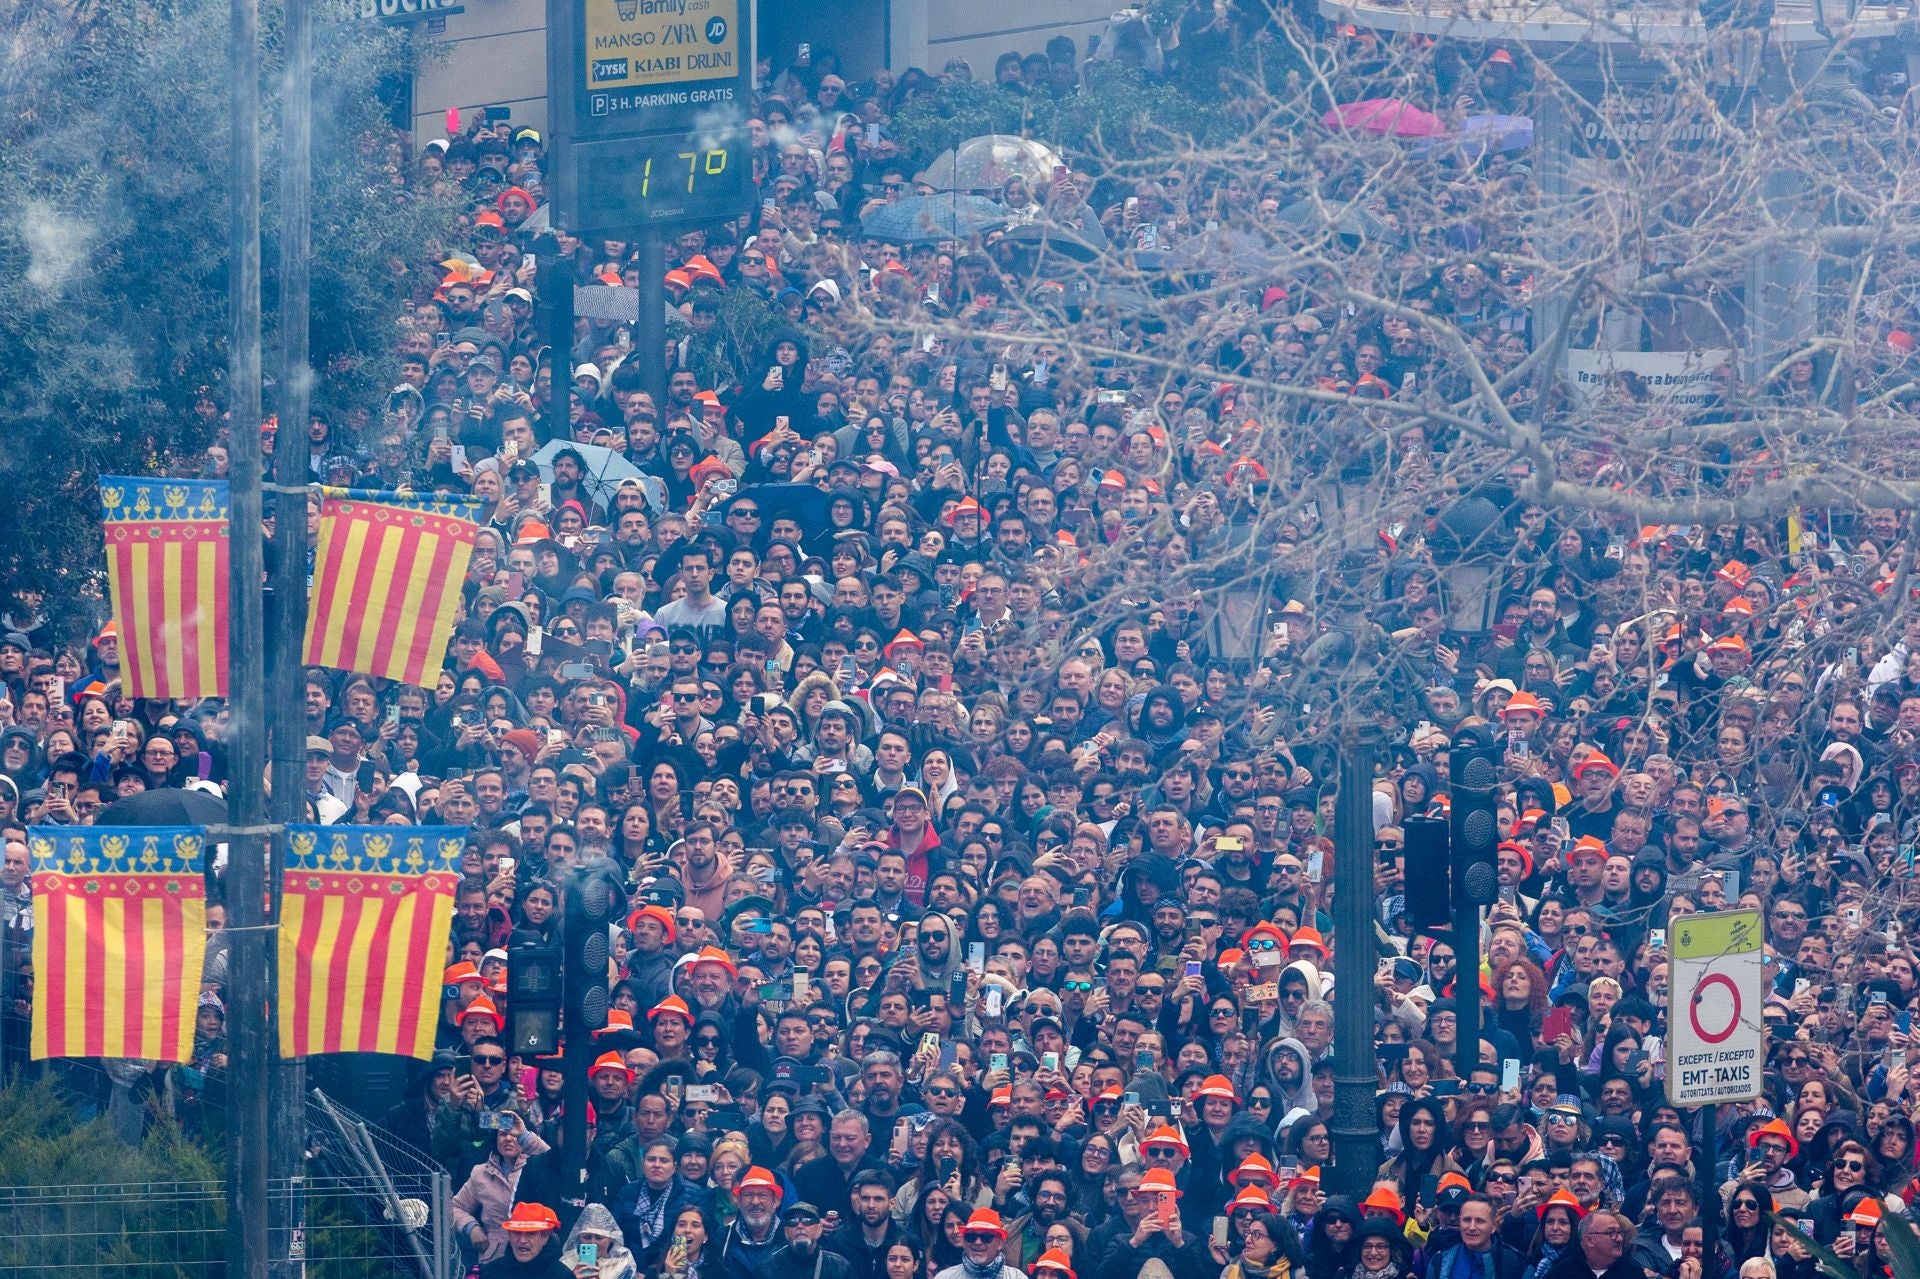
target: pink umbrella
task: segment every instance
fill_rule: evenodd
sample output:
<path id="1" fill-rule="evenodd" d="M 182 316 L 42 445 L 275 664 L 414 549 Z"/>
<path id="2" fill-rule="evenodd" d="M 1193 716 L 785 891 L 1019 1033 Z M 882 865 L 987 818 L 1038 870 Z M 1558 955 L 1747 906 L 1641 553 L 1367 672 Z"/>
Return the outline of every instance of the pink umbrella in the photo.
<path id="1" fill-rule="evenodd" d="M 1446 129 L 1442 121 L 1433 113 L 1396 99 L 1380 98 L 1345 104 L 1336 107 L 1322 118 L 1322 123 L 1330 127 L 1358 129 L 1404 137 L 1430 137 L 1444 134 Z"/>

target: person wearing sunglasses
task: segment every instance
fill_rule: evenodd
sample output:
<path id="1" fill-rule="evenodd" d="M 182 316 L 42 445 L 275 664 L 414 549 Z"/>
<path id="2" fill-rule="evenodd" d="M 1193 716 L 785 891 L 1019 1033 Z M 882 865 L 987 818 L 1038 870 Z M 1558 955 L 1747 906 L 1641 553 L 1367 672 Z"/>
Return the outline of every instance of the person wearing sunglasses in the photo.
<path id="1" fill-rule="evenodd" d="M 1770 1241 L 1771 1221 L 1777 1203 L 1765 1185 L 1747 1179 L 1733 1183 L 1732 1191 L 1727 1197 L 1727 1214 L 1723 1244 L 1736 1265 L 1751 1258 L 1765 1255 Z"/>

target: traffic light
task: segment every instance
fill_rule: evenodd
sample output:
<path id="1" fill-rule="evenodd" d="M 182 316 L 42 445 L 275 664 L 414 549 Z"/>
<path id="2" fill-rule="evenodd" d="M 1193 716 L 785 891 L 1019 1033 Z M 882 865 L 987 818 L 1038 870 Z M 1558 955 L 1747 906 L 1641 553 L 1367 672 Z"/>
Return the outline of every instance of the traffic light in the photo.
<path id="1" fill-rule="evenodd" d="M 537 932 L 518 930 L 510 937 L 508 947 L 507 996 L 506 1013 L 509 1051 L 525 1056 L 554 1054 L 558 1047 L 562 998 L 562 948 L 547 941 Z"/>
<path id="2" fill-rule="evenodd" d="M 1497 865 L 1498 821 L 1495 796 L 1499 773 L 1500 755 L 1486 729 L 1475 726 L 1456 735 L 1450 756 L 1450 802 L 1452 885 L 1456 907 L 1491 905 L 1498 897 Z"/>
<path id="3" fill-rule="evenodd" d="M 624 909 L 625 897 L 611 863 L 602 858 L 576 868 L 562 881 L 562 924 L 564 1019 L 567 1034 L 590 1046 L 589 1034 L 605 1028 L 610 1004 L 609 964 L 611 951 L 609 929 Z"/>
<path id="4" fill-rule="evenodd" d="M 1413 816 L 1403 820 L 1404 847 L 1405 918 L 1415 930 L 1443 928 L 1451 924 L 1451 870 L 1449 858 L 1449 830 L 1446 822 L 1436 818 Z"/>

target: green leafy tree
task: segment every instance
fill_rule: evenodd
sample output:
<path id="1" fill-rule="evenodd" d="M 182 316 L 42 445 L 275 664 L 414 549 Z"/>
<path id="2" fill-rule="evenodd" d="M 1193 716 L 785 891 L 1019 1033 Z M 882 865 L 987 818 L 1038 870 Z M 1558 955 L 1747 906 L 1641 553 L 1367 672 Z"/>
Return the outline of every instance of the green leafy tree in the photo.
<path id="1" fill-rule="evenodd" d="M 1022 134 L 1043 140 L 1074 154 L 1096 158 L 1113 165 L 1155 157 L 1158 163 L 1216 141 L 1232 126 L 1204 100 L 1133 68 L 1115 64 L 1091 65 L 1083 90 L 1064 99 L 1021 96 L 982 83 L 944 84 L 932 93 L 905 106 L 894 116 L 892 132 L 908 162 L 917 168 L 964 140 L 989 133 Z"/>
<path id="2" fill-rule="evenodd" d="M 0 50 L 0 261 L 0 349 L 7 351 L 8 376 L 0 381 L 0 427 L 12 444 L 0 452 L 0 483 L 9 498 L 9 535 L 0 541 L 0 595 L 41 590 L 57 606 L 98 594 L 99 537 L 95 478 L 106 472 L 188 472 L 221 429 L 226 361 L 226 6 L 211 0 L 140 0 L 118 5 L 78 0 L 0 0 L 0 27 L 11 34 Z M 350 406 L 372 404 L 391 381 L 389 326 L 413 284 L 407 265 L 449 215 L 403 191 L 375 87 L 406 64 L 403 36 L 356 24 L 324 26 L 316 40 L 312 346 L 316 409 L 343 423 Z M 270 240 L 276 160 L 270 136 L 262 159 Z M 265 315 L 273 317 L 273 251 L 267 244 Z M 262 122 L 278 120 L 278 98 L 267 94 Z M 276 61 L 270 12 L 265 59 Z"/>
<path id="3" fill-rule="evenodd" d="M 19 1276 L 40 1273 L 136 1274 L 153 1278 L 201 1276 L 222 1256 L 225 1211 L 220 1164 L 169 1125 L 156 1125 L 141 1145 L 129 1146 L 106 1119 L 84 1120 L 49 1083 L 0 1089 L 0 1203 L 4 1203 L 10 1227 L 0 1235 L 0 1273 Z"/>

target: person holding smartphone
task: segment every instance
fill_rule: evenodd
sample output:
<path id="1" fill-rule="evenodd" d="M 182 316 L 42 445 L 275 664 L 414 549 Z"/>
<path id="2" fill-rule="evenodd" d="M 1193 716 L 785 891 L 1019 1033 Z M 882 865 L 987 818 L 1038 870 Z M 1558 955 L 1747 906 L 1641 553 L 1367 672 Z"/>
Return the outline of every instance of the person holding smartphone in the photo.
<path id="1" fill-rule="evenodd" d="M 582 1211 L 562 1252 L 559 1262 L 577 1279 L 630 1279 L 638 1273 L 638 1260 L 625 1243 L 623 1234 L 609 1209 L 601 1203 L 589 1203 Z"/>
<path id="2" fill-rule="evenodd" d="M 504 1225 L 510 1214 L 527 1160 L 548 1151 L 548 1144 L 527 1128 L 521 1116 L 514 1111 L 493 1111 L 492 1150 L 475 1166 L 451 1201 L 451 1220 L 465 1253 L 484 1265 L 506 1252 L 508 1237 Z M 496 1044 L 491 1051 L 503 1052 Z"/>

